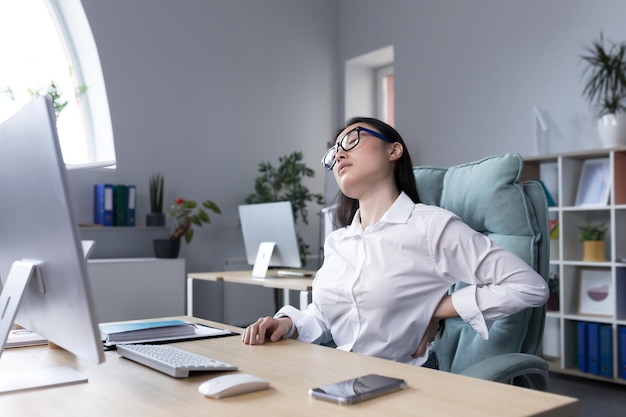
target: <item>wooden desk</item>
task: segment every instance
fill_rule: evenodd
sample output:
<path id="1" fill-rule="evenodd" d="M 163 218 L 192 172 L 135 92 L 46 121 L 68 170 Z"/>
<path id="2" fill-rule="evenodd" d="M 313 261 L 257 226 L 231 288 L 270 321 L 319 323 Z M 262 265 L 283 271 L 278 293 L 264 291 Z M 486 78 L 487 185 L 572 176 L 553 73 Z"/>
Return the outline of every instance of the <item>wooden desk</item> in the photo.
<path id="1" fill-rule="evenodd" d="M 243 271 L 202 272 L 192 273 L 188 273 L 187 278 L 187 315 L 193 316 L 193 280 L 196 279 L 209 281 L 234 283 L 252 285 L 262 286 L 267 288 L 282 289 L 284 293 L 284 304 L 290 304 L 289 297 L 289 290 L 300 291 L 299 304 L 300 310 L 305 310 L 309 302 L 309 298 L 312 288 L 313 277 L 281 277 L 253 278 L 249 269 Z M 313 274 L 315 271 L 307 271 Z"/>
<path id="2" fill-rule="evenodd" d="M 196 375 L 188 378 L 176 379 L 120 357 L 113 351 L 106 352 L 106 362 L 99 365 L 87 363 L 62 350 L 37 347 L 5 350 L 0 360 L 0 373 L 29 368 L 66 365 L 74 367 L 89 378 L 89 383 L 0 395 L 1 416 L 123 416 L 250 416 L 348 416 L 371 417 L 409 415 L 419 417 L 480 416 L 509 417 L 532 416 L 575 416 L 580 409 L 577 399 L 446 373 L 291 340 L 253 346 L 242 344 L 239 335 L 175 344 L 182 348 L 238 365 L 239 371 L 263 377 L 271 382 L 271 389 L 218 400 L 205 397 L 196 390 L 202 382 L 224 372 Z M 363 375 L 368 373 L 378 373 L 406 379 L 410 385 L 408 389 L 355 405 L 343 406 L 309 398 L 309 388 Z M 186 317 L 181 318 L 220 327 L 232 327 Z"/>

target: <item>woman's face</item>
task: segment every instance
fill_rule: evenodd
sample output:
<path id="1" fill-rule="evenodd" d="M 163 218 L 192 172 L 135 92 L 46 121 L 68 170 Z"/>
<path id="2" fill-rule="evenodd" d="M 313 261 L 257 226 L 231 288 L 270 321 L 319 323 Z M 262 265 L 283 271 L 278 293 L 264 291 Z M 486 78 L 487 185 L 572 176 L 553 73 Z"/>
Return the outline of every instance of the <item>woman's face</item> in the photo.
<path id="1" fill-rule="evenodd" d="M 399 158 L 398 149 L 403 147 L 398 143 L 388 142 L 362 130 L 361 129 L 359 142 L 352 150 L 346 151 L 339 146 L 335 158 L 336 162 L 333 168 L 333 174 L 341 191 L 347 196 L 358 200 L 365 191 L 373 189 L 377 184 L 387 183 L 390 178 L 393 185 L 393 162 Z M 338 136 L 335 143 L 340 142 L 348 133 L 348 141 L 355 140 L 357 133 L 354 129 L 359 126 L 380 133 L 375 127 L 366 123 L 355 123 L 345 128 Z"/>

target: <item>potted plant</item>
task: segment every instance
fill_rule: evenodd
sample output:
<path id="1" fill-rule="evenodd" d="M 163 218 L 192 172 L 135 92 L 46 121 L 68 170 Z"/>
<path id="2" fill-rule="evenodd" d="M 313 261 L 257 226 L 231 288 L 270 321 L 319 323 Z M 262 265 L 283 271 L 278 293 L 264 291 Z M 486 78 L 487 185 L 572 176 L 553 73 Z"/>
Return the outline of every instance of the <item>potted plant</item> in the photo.
<path id="1" fill-rule="evenodd" d="M 244 201 L 249 204 L 285 201 L 290 201 L 292 205 L 294 220 L 297 224 L 299 219 L 308 226 L 308 212 L 307 203 L 314 202 L 319 205 L 324 205 L 324 195 L 311 193 L 307 187 L 301 183 L 304 177 L 314 177 L 315 172 L 302 161 L 303 153 L 297 151 L 279 158 L 278 167 L 274 167 L 270 162 L 260 162 L 258 171 L 262 174 L 255 179 L 255 193 L 249 194 Z M 302 265 L 306 265 L 306 257 L 310 254 L 308 246 L 298 233 L 297 236 Z"/>
<path id="2" fill-rule="evenodd" d="M 203 201 L 200 206 L 194 201 L 181 198 L 177 198 L 168 211 L 167 216 L 177 219 L 177 226 L 170 234 L 167 239 L 155 239 L 154 244 L 155 256 L 158 258 L 177 258 L 180 247 L 180 241 L 183 237 L 185 241 L 188 245 L 193 238 L 194 234 L 193 224 L 201 228 L 205 223 L 208 224 L 212 221 L 206 210 L 210 210 L 217 214 L 221 214 L 221 210 L 217 204 L 210 200 Z"/>
<path id="3" fill-rule="evenodd" d="M 578 230 L 580 239 L 583 243 L 583 261 L 592 262 L 601 262 L 606 261 L 605 252 L 605 245 L 604 238 L 607 230 L 604 223 L 598 224 L 592 224 L 588 223 L 579 227 Z"/>
<path id="4" fill-rule="evenodd" d="M 164 177 L 159 173 L 154 173 L 149 180 L 149 194 L 150 212 L 146 216 L 146 226 L 151 227 L 163 227 L 165 224 L 165 215 L 163 212 L 163 199 Z"/>
<path id="5" fill-rule="evenodd" d="M 599 40 L 593 42 L 591 46 L 586 48 L 586 54 L 581 56 L 582 60 L 588 65 L 584 68 L 583 74 L 586 78 L 583 93 L 591 105 L 597 108 L 598 125 L 598 132 L 603 142 L 606 147 L 618 146 L 626 144 L 626 117 L 624 100 L 626 96 L 626 42 L 609 42 L 605 45 L 604 37 L 601 32 Z"/>

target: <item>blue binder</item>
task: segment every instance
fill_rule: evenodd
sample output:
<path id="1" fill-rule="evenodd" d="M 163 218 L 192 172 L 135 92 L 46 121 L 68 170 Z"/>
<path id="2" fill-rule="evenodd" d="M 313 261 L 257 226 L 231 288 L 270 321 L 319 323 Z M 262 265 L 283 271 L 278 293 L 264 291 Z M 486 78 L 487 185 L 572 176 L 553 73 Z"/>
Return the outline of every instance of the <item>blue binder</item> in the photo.
<path id="1" fill-rule="evenodd" d="M 622 379 L 626 379 L 626 326 L 619 326 L 619 358 L 620 376 Z"/>
<path id="2" fill-rule="evenodd" d="M 94 223 L 104 226 L 113 226 L 113 185 L 104 183 L 94 184 Z"/>
<path id="3" fill-rule="evenodd" d="M 127 226 L 127 210 L 128 204 L 127 200 L 128 196 L 127 185 L 117 184 L 113 186 L 113 192 L 114 196 L 113 203 L 113 226 Z"/>
<path id="4" fill-rule="evenodd" d="M 577 322 L 577 341 L 578 369 L 582 372 L 587 372 L 588 368 L 588 362 L 587 345 L 588 341 L 587 332 L 587 322 Z"/>
<path id="5" fill-rule="evenodd" d="M 588 372 L 592 374 L 599 375 L 600 373 L 600 325 L 597 323 L 587 323 L 587 330 L 588 342 L 587 346 L 588 358 Z"/>
<path id="6" fill-rule="evenodd" d="M 604 377 L 611 378 L 613 377 L 613 366 L 612 333 L 612 326 L 610 325 L 604 324 L 600 326 L 599 332 L 600 338 L 599 337 L 600 346 L 599 353 L 600 361 L 600 375 Z"/>
<path id="7" fill-rule="evenodd" d="M 136 186 L 132 185 L 127 185 L 127 202 L 126 225 L 129 226 L 135 226 L 136 222 L 135 218 L 136 208 Z"/>

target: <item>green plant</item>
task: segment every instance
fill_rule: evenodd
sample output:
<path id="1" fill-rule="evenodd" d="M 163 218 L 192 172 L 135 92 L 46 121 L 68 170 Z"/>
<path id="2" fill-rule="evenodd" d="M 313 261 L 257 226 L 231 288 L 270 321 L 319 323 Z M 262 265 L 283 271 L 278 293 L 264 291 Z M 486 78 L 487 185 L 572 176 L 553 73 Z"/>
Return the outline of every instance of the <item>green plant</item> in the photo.
<path id="1" fill-rule="evenodd" d="M 626 97 L 626 42 L 616 43 L 610 42 L 605 46 L 604 37 L 601 32 L 599 39 L 586 48 L 588 54 L 580 56 L 587 64 L 583 73 L 587 78 L 582 94 L 586 96 L 591 105 L 598 107 L 598 117 L 608 114 L 623 112 L 626 108 L 623 102 Z"/>
<path id="2" fill-rule="evenodd" d="M 579 237 L 581 241 L 599 241 L 603 240 L 607 229 L 604 223 L 599 224 L 595 225 L 587 223 L 587 224 L 578 227 L 578 231 Z"/>
<path id="3" fill-rule="evenodd" d="M 313 202 L 319 205 L 324 205 L 324 195 L 311 193 L 307 187 L 301 183 L 304 177 L 314 177 L 315 172 L 302 161 L 303 153 L 297 151 L 279 158 L 278 167 L 274 167 L 270 162 L 260 162 L 258 171 L 262 174 L 255 179 L 255 192 L 246 197 L 245 202 L 251 204 L 284 201 L 290 201 L 292 205 L 294 220 L 297 224 L 299 219 L 308 226 L 308 214 L 307 203 Z M 297 235 L 302 265 L 306 265 L 306 258 L 309 253 L 309 246 L 303 240 L 299 234 Z"/>
<path id="4" fill-rule="evenodd" d="M 209 200 L 204 201 L 200 207 L 194 200 L 186 200 L 182 198 L 177 198 L 168 211 L 167 216 L 175 218 L 178 222 L 177 226 L 169 236 L 169 240 L 178 240 L 184 237 L 186 243 L 189 244 L 194 236 L 194 232 L 192 225 L 202 227 L 204 223 L 209 224 L 211 220 L 208 214 L 204 209 L 210 210 L 217 214 L 221 214 L 221 211 L 217 204 Z"/>
<path id="5" fill-rule="evenodd" d="M 51 98 L 56 117 L 58 119 L 61 113 L 68 104 L 68 100 L 64 98 L 64 94 L 58 86 L 58 83 L 52 80 L 45 90 L 39 90 L 28 87 L 27 91 L 32 98 L 48 94 Z M 5 96 L 14 101 L 16 101 L 15 93 L 12 88 L 7 86 L 2 91 Z M 75 89 L 75 97 L 79 97 L 87 91 L 88 87 L 84 84 Z"/>
<path id="6" fill-rule="evenodd" d="M 161 213 L 163 210 L 163 198 L 164 180 L 163 176 L 159 173 L 154 173 L 149 180 L 149 191 L 150 211 L 153 213 Z"/>

